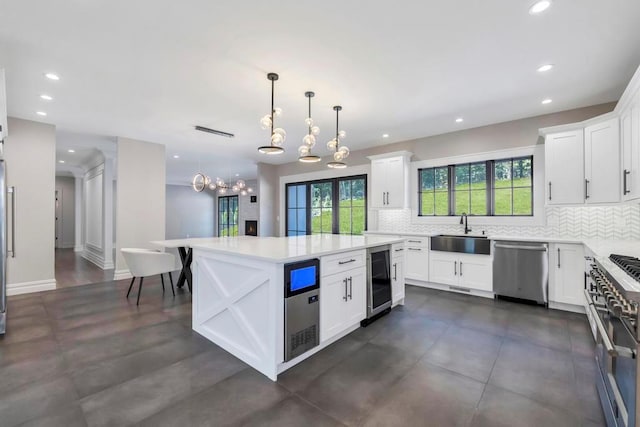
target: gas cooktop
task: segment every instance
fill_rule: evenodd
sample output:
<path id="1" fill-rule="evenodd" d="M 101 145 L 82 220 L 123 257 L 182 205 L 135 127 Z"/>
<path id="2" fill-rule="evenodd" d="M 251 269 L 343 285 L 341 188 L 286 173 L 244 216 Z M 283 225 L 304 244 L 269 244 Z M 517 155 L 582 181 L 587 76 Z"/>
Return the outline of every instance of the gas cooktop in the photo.
<path id="1" fill-rule="evenodd" d="M 630 276 L 637 281 L 640 281 L 640 259 L 634 257 L 622 255 L 615 254 L 611 254 L 609 257 L 610 260 L 618 266 Z"/>

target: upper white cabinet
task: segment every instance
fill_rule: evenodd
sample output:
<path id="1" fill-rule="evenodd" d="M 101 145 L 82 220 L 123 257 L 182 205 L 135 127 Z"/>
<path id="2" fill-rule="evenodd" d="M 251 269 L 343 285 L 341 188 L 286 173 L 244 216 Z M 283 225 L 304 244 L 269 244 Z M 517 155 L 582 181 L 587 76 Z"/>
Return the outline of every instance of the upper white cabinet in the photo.
<path id="1" fill-rule="evenodd" d="M 405 208 L 409 206 L 409 163 L 412 153 L 403 151 L 368 157 L 371 161 L 371 183 L 369 199 L 371 200 L 371 207 L 376 209 L 387 208 Z"/>
<path id="2" fill-rule="evenodd" d="M 578 204 L 583 203 L 584 167 L 582 159 L 584 158 L 584 144 L 583 129 L 547 135 L 545 139 L 545 162 L 546 186 L 546 200 L 548 205 Z"/>
<path id="3" fill-rule="evenodd" d="M 637 89 L 630 97 L 627 104 L 622 107 L 620 117 L 620 135 L 622 150 L 622 198 L 626 201 L 640 198 L 640 89 Z"/>
<path id="4" fill-rule="evenodd" d="M 0 125 L 2 128 L 2 136 L 5 137 L 8 135 L 8 128 L 7 124 L 8 120 L 7 117 L 6 94 L 5 77 L 5 73 L 4 69 L 0 69 Z"/>
<path id="5" fill-rule="evenodd" d="M 587 204 L 602 203 L 612 203 L 620 201 L 620 142 L 618 117 L 586 127 L 584 131 L 585 135 L 584 145 L 585 149 L 585 200 Z"/>

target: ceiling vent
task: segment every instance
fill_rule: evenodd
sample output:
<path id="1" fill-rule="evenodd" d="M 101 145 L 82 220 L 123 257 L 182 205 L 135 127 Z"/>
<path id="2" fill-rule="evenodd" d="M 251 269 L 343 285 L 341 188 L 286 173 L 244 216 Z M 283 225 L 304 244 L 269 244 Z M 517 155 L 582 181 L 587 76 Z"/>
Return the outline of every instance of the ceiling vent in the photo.
<path id="1" fill-rule="evenodd" d="M 195 126 L 195 130 L 199 131 L 213 134 L 229 138 L 233 138 L 235 135 L 231 133 L 226 132 L 205 127 L 201 126 Z"/>

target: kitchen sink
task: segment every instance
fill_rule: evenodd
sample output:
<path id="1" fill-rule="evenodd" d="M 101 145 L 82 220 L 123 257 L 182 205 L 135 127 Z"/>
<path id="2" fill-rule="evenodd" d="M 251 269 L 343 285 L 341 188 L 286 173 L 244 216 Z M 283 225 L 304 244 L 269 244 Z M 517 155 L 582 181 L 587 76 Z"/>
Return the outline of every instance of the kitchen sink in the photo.
<path id="1" fill-rule="evenodd" d="M 490 251 L 491 241 L 485 236 L 453 235 L 443 235 L 431 236 L 431 250 L 439 251 L 475 254 L 489 255 Z"/>

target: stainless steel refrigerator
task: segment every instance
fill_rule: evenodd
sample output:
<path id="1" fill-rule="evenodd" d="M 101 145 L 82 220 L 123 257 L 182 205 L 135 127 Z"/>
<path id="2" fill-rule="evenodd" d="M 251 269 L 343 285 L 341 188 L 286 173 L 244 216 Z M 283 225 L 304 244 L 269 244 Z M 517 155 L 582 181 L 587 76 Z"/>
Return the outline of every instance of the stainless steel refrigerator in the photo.
<path id="1" fill-rule="evenodd" d="M 14 222 L 15 214 L 15 188 L 8 188 L 6 182 L 6 164 L 3 153 L 4 143 L 2 127 L 0 125 L 0 334 L 4 334 L 6 330 L 6 321 L 7 305 L 6 301 L 7 267 L 7 255 L 15 256 L 15 250 L 13 236 L 11 243 L 11 251 L 9 251 L 7 237 L 8 220 L 7 201 L 8 195 L 11 195 L 12 201 L 11 206 L 12 210 L 11 221 L 11 237 L 15 234 Z"/>

